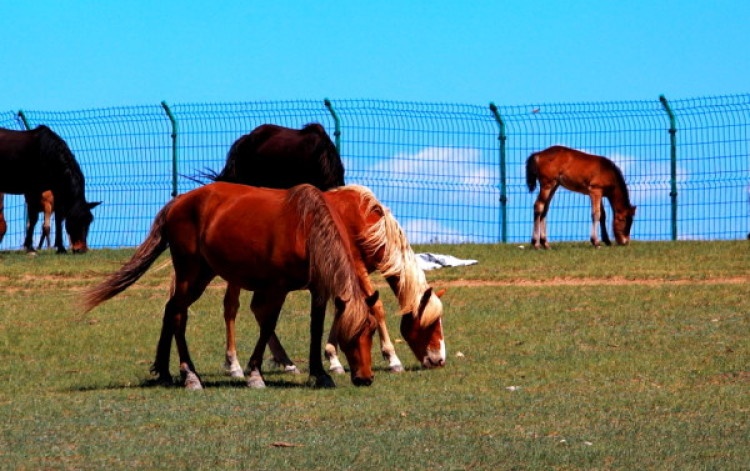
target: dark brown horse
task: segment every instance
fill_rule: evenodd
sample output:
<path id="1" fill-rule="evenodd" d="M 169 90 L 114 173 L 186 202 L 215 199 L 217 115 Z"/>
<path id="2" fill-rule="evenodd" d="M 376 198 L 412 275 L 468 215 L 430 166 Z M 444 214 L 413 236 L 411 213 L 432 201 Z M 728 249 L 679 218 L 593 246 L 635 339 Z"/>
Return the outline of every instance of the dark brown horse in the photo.
<path id="1" fill-rule="evenodd" d="M 93 220 L 92 209 L 100 203 L 87 203 L 85 196 L 85 181 L 84 176 L 74 156 L 63 139 L 46 126 L 40 126 L 31 131 L 17 131 L 0 128 L 0 192 L 5 193 L 26 195 L 27 200 L 38 200 L 44 191 L 51 190 L 55 199 L 55 245 L 58 253 L 66 253 L 62 235 L 63 220 L 71 241 L 71 248 L 74 253 L 82 253 L 88 251 L 87 240 L 89 228 Z M 24 246 L 27 251 L 33 252 L 33 224 L 27 228 Z"/>
<path id="2" fill-rule="evenodd" d="M 174 287 L 165 308 L 162 330 L 153 371 L 164 381 L 170 381 L 169 360 L 172 338 L 176 341 L 180 362 L 180 369 L 187 388 L 198 389 L 201 385 L 188 351 L 185 334 L 189 306 L 199 298 L 211 280 L 217 275 L 239 288 L 254 291 L 251 308 L 261 325 L 259 338 L 248 365 L 248 386 L 263 387 L 261 368 L 265 347 L 274 331 L 279 314 L 288 292 L 303 289 L 309 290 L 312 298 L 309 359 L 311 380 L 318 386 L 334 386 L 332 379 L 324 370 L 320 351 L 326 305 L 333 298 L 336 309 L 333 326 L 351 368 L 351 379 L 355 385 L 368 385 L 372 383 L 371 352 L 375 321 L 369 310 L 377 299 L 377 292 L 368 296 L 364 289 L 367 282 L 355 269 L 342 221 L 328 205 L 319 190 L 309 185 L 300 185 L 288 191 L 214 182 L 173 199 L 158 213 L 147 238 L 123 267 L 85 295 L 85 309 L 89 310 L 124 290 L 140 278 L 161 253 L 169 246 L 174 270 Z"/>
<path id="3" fill-rule="evenodd" d="M 311 123 L 299 130 L 271 124 L 264 124 L 235 140 L 228 153 L 225 166 L 218 175 L 209 175 L 213 180 L 276 188 L 288 188 L 303 183 L 309 183 L 322 190 L 344 185 L 344 169 L 338 151 L 323 127 L 317 123 Z"/>
<path id="4" fill-rule="evenodd" d="M 614 213 L 613 224 L 613 232 L 618 245 L 625 245 L 629 243 L 632 224 L 636 209 L 630 202 L 628 189 L 621 171 L 612 161 L 604 157 L 585 153 L 577 150 L 561 146 L 554 146 L 533 154 L 526 160 L 526 180 L 530 192 L 535 190 L 537 181 L 539 181 L 540 191 L 534 205 L 534 225 L 531 243 L 536 248 L 549 248 L 546 226 L 546 218 L 550 203 L 558 187 L 561 186 L 572 191 L 590 196 L 592 208 L 591 213 L 592 223 L 589 241 L 596 247 L 600 246 L 597 234 L 597 225 L 601 225 L 602 239 L 606 245 L 611 245 L 606 226 L 606 215 L 603 202 L 603 196 L 609 200 Z"/>

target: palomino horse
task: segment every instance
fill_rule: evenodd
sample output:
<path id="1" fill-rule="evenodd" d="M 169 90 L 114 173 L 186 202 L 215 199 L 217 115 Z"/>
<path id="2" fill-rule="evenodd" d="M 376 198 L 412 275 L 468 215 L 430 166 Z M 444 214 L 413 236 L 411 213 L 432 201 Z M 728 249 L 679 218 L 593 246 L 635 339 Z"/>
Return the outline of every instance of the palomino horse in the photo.
<path id="1" fill-rule="evenodd" d="M 63 139 L 46 126 L 40 126 L 30 131 L 17 131 L 0 128 L 0 192 L 5 193 L 27 195 L 27 200 L 37 198 L 46 190 L 51 190 L 55 197 L 55 245 L 58 253 L 66 253 L 62 235 L 63 220 L 71 241 L 71 248 L 74 253 L 83 253 L 88 250 L 87 239 L 89 228 L 93 218 L 91 211 L 100 202 L 92 203 L 85 200 L 85 181 L 83 173 L 69 148 Z M 33 226 L 27 228 L 24 246 L 27 251 L 33 252 Z"/>
<path id="2" fill-rule="evenodd" d="M 299 130 L 265 123 L 237 139 L 230 148 L 225 165 L 221 172 L 215 175 L 209 175 L 213 180 L 284 189 L 303 183 L 309 183 L 324 191 L 333 187 L 344 185 L 344 168 L 337 149 L 322 126 L 317 123 L 311 123 Z"/>
<path id="3" fill-rule="evenodd" d="M 562 186 L 567 189 L 590 196 L 592 208 L 592 221 L 590 240 L 597 249 L 600 245 L 597 235 L 597 225 L 601 224 L 602 238 L 606 245 L 611 245 L 606 226 L 606 215 L 602 198 L 606 197 L 610 202 L 614 213 L 613 224 L 613 232 L 618 245 L 627 245 L 630 240 L 630 232 L 637 207 L 631 205 L 627 186 L 621 171 L 612 161 L 604 157 L 589 154 L 573 149 L 561 146 L 554 146 L 530 155 L 526 162 L 526 180 L 530 192 L 535 191 L 537 179 L 540 184 L 540 191 L 534 206 L 534 225 L 531 244 L 536 248 L 549 248 L 546 226 L 546 218 L 550 203 L 558 187 Z"/>
<path id="4" fill-rule="evenodd" d="M 45 191 L 39 198 L 35 198 L 31 195 L 27 194 L 25 195 L 27 211 L 27 231 L 31 230 L 33 234 L 33 229 L 38 219 L 38 213 L 43 212 L 43 220 L 42 233 L 37 250 L 41 249 L 46 239 L 47 247 L 50 247 L 51 218 L 54 205 L 54 198 L 51 191 Z M 4 193 L 0 193 L 0 242 L 2 241 L 7 230 L 7 224 L 4 215 Z"/>
<path id="5" fill-rule="evenodd" d="M 214 182 L 171 200 L 157 215 L 147 238 L 120 270 L 85 294 L 85 303 L 87 311 L 121 292 L 140 278 L 161 253 L 169 246 L 174 270 L 174 288 L 165 308 L 163 324 L 153 370 L 162 381 L 171 381 L 169 358 L 173 336 L 179 353 L 181 375 L 187 388 L 198 389 L 202 386 L 188 351 L 185 335 L 189 306 L 199 298 L 211 280 L 217 275 L 239 288 L 254 291 L 251 308 L 261 325 L 259 338 L 248 364 L 249 375 L 248 386 L 264 387 L 261 371 L 264 349 L 275 328 L 280 311 L 288 292 L 305 288 L 310 291 L 312 300 L 309 359 L 311 380 L 316 386 L 331 387 L 335 385 L 323 367 L 320 349 L 326 305 L 331 298 L 335 299 L 334 329 L 351 368 L 351 379 L 355 385 L 368 385 L 372 383 L 371 351 L 375 322 L 369 310 L 377 299 L 377 292 L 367 297 L 364 281 L 354 265 L 342 221 L 327 204 L 320 191 L 309 185 L 301 185 L 289 190 L 280 190 Z"/>
<path id="6" fill-rule="evenodd" d="M 355 184 L 326 191 L 323 195 L 329 205 L 343 220 L 350 245 L 355 248 L 352 254 L 363 279 L 367 280 L 366 292 L 372 291 L 367 274 L 376 270 L 380 271 L 398 298 L 402 316 L 400 328 L 402 335 L 421 364 L 427 368 L 445 365 L 446 356 L 442 325 L 443 306 L 439 298 L 444 291 L 435 292 L 428 284 L 424 273 L 417 263 L 415 255 L 400 226 L 389 210 L 380 203 L 369 189 Z M 240 287 L 230 283 L 225 294 L 225 318 L 227 333 L 226 367 L 229 374 L 235 377 L 243 377 L 243 371 L 237 359 L 235 336 L 235 320 L 239 307 Z M 401 371 L 403 367 L 395 352 L 386 328 L 385 311 L 379 299 L 373 307 L 381 340 L 381 351 L 391 370 Z M 270 339 L 269 345 L 275 360 L 289 371 L 296 371 L 295 367 L 274 333 Z M 325 348 L 332 372 L 343 373 L 343 368 L 336 354 L 336 340 L 333 334 Z"/>

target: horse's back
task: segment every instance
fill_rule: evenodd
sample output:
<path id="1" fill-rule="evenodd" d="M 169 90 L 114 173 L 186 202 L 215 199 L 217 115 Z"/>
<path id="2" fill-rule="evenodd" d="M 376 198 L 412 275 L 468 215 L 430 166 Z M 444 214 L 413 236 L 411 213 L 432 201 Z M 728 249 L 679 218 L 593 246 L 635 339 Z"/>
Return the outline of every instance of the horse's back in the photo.
<path id="1" fill-rule="evenodd" d="M 550 184 L 556 182 L 570 190 L 587 194 L 593 188 L 601 188 L 605 193 L 609 193 L 613 188 L 622 188 L 624 181 L 622 174 L 615 164 L 609 159 L 605 157 L 562 146 L 553 146 L 529 156 L 529 163 L 533 159 L 535 175 L 540 181 Z"/>
<path id="2" fill-rule="evenodd" d="M 320 124 L 312 123 L 299 130 L 271 124 L 262 124 L 249 133 L 237 139 L 230 149 L 225 170 L 220 173 L 219 180 L 230 181 L 255 186 L 263 186 L 275 188 L 289 188 L 298 184 L 309 183 L 323 190 L 344 184 L 344 170 L 337 149 Z"/>
<path id="3" fill-rule="evenodd" d="M 251 290 L 266 286 L 271 279 L 294 286 L 305 282 L 307 274 L 305 237 L 299 233 L 300 221 L 293 209 L 287 205 L 287 191 L 218 182 L 204 186 L 180 196 L 168 214 L 167 226 L 170 248 L 174 257 L 196 263 L 207 263 L 216 274 L 229 281 Z"/>

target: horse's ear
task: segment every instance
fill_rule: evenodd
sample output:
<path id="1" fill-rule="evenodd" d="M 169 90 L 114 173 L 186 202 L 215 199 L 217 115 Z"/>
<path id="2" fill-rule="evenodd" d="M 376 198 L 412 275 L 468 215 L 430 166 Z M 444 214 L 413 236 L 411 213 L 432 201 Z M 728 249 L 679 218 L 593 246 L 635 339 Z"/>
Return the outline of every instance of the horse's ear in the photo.
<path id="1" fill-rule="evenodd" d="M 636 212 L 637 206 L 632 206 L 631 209 L 631 216 L 635 216 Z"/>
<path id="2" fill-rule="evenodd" d="M 101 201 L 97 202 L 90 202 L 86 203 L 88 204 L 89 211 L 90 210 L 96 207 L 102 203 Z"/>
<path id="3" fill-rule="evenodd" d="M 433 289 L 430 287 L 424 292 L 419 304 L 418 311 L 415 315 L 420 316 L 426 307 L 433 293 Z"/>
<path id="4" fill-rule="evenodd" d="M 366 298 L 366 303 L 369 307 L 373 307 L 378 300 L 379 298 L 379 291 L 375 290 L 374 293 Z"/>
<path id="5" fill-rule="evenodd" d="M 440 298 L 446 293 L 447 289 L 440 289 L 435 293 L 438 298 Z"/>

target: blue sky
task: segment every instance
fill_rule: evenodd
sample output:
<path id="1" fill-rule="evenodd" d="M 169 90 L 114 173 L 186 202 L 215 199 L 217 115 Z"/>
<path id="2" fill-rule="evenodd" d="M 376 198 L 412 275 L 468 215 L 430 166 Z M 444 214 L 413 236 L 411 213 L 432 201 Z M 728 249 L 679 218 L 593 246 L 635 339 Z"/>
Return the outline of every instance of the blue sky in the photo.
<path id="1" fill-rule="evenodd" d="M 372 99 L 483 104 L 493 101 L 502 105 L 655 99 L 661 93 L 672 99 L 748 92 L 750 28 L 750 1 L 693 2 L 652 0 L 616 1 L 397 1 L 363 2 L 141 1 L 118 2 L 37 0 L 26 2 L 4 2 L 0 19 L 4 39 L 0 54 L 0 110 L 68 110 L 150 104 L 166 100 L 172 103 L 191 103 L 313 99 Z"/>

